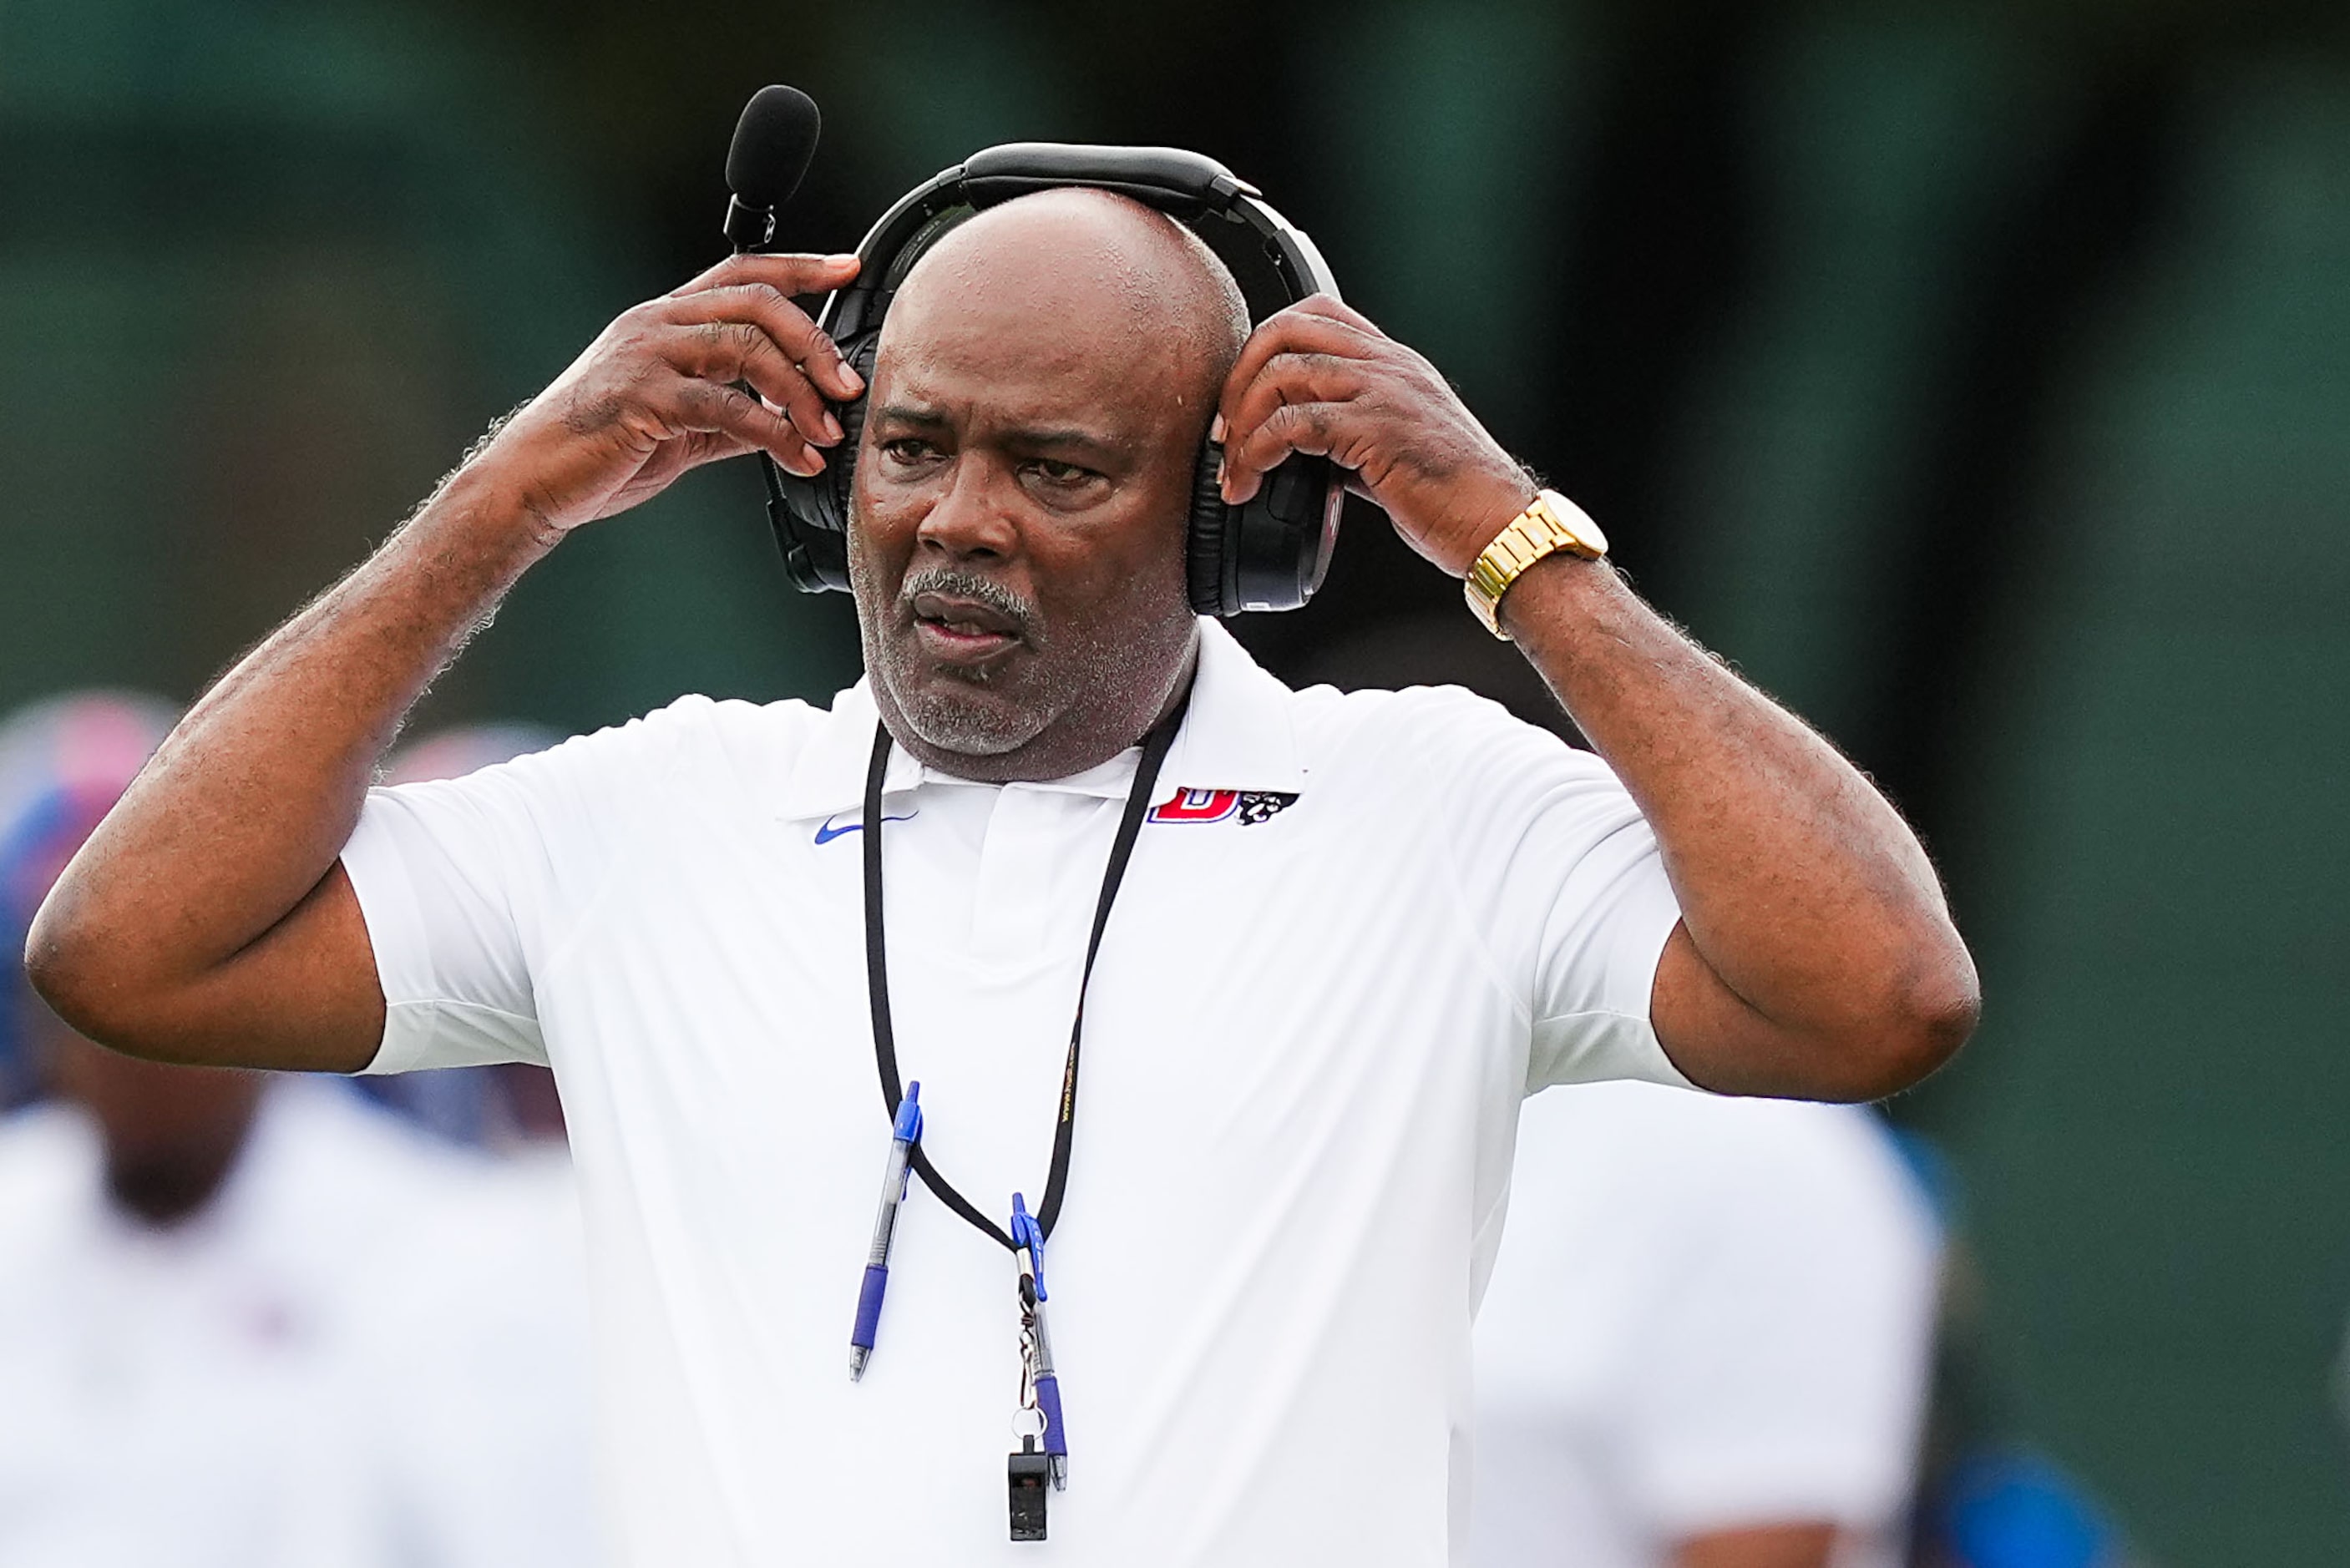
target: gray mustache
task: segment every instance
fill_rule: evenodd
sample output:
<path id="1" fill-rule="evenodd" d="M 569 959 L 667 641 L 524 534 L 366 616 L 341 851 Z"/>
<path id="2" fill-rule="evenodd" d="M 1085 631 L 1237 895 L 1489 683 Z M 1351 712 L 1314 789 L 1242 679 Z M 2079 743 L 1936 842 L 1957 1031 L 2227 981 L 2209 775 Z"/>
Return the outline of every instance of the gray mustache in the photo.
<path id="1" fill-rule="evenodd" d="M 913 599 L 922 593 L 932 592 L 976 601 L 1015 621 L 1022 640 L 1029 640 L 1035 616 L 1034 606 L 993 579 L 951 567 L 935 566 L 910 574 L 901 583 L 899 605 L 910 611 Z"/>

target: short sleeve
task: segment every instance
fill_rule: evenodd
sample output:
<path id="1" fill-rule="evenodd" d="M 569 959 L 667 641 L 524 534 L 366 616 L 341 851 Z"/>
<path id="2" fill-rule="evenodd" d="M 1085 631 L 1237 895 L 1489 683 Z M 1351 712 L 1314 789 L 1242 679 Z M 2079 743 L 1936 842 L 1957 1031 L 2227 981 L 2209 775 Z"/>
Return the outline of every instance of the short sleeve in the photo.
<path id="1" fill-rule="evenodd" d="M 1628 1354 L 1617 1454 L 1635 1509 L 1662 1539 L 1777 1521 L 1825 1519 L 1858 1532 L 1885 1528 L 1897 1519 L 1910 1487 L 1930 1357 L 1939 1272 L 1939 1239 L 1925 1204 L 1864 1112 L 1828 1107 L 1767 1106 L 1762 1130 L 1724 1127 L 1706 1199 L 1682 1214 L 1671 1268 L 1639 1325 L 1645 1341 Z"/>
<path id="2" fill-rule="evenodd" d="M 387 1009 L 383 1041 L 365 1072 L 382 1074 L 425 1068 L 505 1062 L 546 1063 L 518 907 L 518 869 L 511 851 L 517 836 L 536 834 L 526 789 L 507 764 L 460 779 L 372 789 L 341 858 L 364 917 Z"/>
<path id="3" fill-rule="evenodd" d="M 458 778 L 371 790 L 341 857 L 364 916 L 387 1007 L 384 1038 L 368 1073 L 507 1062 L 547 1063 L 533 981 L 561 951 L 566 932 L 595 901 L 615 865 L 641 847 L 647 836 L 643 812 L 659 809 L 662 782 L 678 767 L 694 767 L 712 789 L 742 758 L 737 741 L 761 731 L 751 705 L 692 697 L 631 722 Z"/>
<path id="4" fill-rule="evenodd" d="M 1693 1088 L 1667 1057 L 1651 1025 L 1649 1009 L 1657 966 L 1680 912 L 1652 831 L 1622 783 L 1602 760 L 1462 691 L 1425 691 L 1451 772 L 1442 807 L 1465 905 L 1481 940 L 1527 1011 L 1531 1036 L 1526 1088 L 1625 1078 Z"/>

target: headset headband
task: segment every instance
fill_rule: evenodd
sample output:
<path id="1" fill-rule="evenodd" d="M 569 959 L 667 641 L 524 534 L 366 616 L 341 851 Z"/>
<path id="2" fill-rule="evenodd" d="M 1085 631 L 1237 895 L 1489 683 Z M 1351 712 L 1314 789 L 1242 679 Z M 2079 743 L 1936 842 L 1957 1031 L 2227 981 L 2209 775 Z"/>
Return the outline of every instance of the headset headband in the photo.
<path id="1" fill-rule="evenodd" d="M 1119 193 L 1166 213 L 1197 234 L 1232 272 L 1253 323 L 1315 292 L 1337 296 L 1336 279 L 1309 236 L 1291 224 L 1251 186 L 1213 159 L 1181 149 L 1029 142 L 992 146 L 941 171 L 893 204 L 866 234 L 857 252 L 866 269 L 826 305 L 821 323 L 837 342 L 877 324 L 904 277 L 929 245 L 970 213 L 1037 192 L 1079 186 Z"/>

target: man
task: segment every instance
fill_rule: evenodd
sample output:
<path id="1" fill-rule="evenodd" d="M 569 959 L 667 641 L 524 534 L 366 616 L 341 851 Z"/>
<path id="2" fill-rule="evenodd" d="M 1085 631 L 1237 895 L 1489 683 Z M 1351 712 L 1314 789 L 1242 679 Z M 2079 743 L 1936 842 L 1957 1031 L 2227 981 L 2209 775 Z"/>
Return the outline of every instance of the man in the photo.
<path id="1" fill-rule="evenodd" d="M 544 1180 L 435 1145 L 337 1085 L 271 1081 L 251 1072 L 139 1062 L 79 1039 L 14 983 L 6 994 L 55 1099 L 0 1121 L 0 1563 L 98 1568 L 167 1563 L 187 1568 L 577 1568 L 596 1552 L 586 1421 L 588 1366 L 575 1206 Z M 172 723 L 161 704 L 103 695 L 60 700 L 0 726 L 0 927 L 18 931 L 53 875 Z"/>
<path id="2" fill-rule="evenodd" d="M 1534 1096 L 1521 1116 L 1511 1221 L 1476 1327 L 1478 1417 L 1472 1561 L 1482 1568 L 1569 1563 L 1584 1568 L 1881 1568 L 1897 1563 L 1916 1470 L 1937 1314 L 1939 1237 L 1929 1202 L 1882 1128 L 1862 1109 L 1696 1096 L 1642 1084 L 1613 1084 Z"/>
<path id="3" fill-rule="evenodd" d="M 1236 289 L 1205 248 L 1161 214 L 1101 191 L 1052 190 L 994 206 L 947 234 L 899 281 L 868 389 L 789 297 L 846 283 L 854 257 L 743 256 L 626 315 L 462 468 L 382 551 L 260 648 L 205 697 L 47 903 L 26 953 L 44 992 L 99 1037 L 155 1056 L 348 1071 L 511 1057 L 551 1059 L 563 1090 L 588 1219 L 623 1551 L 646 1563 L 1062 1561 L 1147 1563 L 1441 1563 L 1463 1528 L 1470 1318 L 1499 1224 L 1517 1099 L 1528 1083 L 1637 1075 L 1728 1091 L 1870 1097 L 1930 1071 L 1971 1027 L 1976 981 L 1924 854 L 1887 805 L 1831 748 L 1679 636 L 1599 561 L 1556 554 L 1517 577 L 1501 614 L 1617 773 L 1460 693 L 1291 693 L 1187 607 L 1182 545 L 1196 456 L 1212 417 L 1233 499 L 1291 450 L 1328 452 L 1438 567 L 1460 575 L 1536 493 L 1430 365 L 1333 299 L 1314 298 L 1248 331 Z M 759 449 L 804 475 L 847 458 L 828 400 L 864 398 L 849 544 L 868 679 L 825 711 L 695 700 L 467 782 L 368 795 L 368 774 L 408 706 L 516 577 L 578 525 L 629 508 L 695 464 Z M 1003 1234 L 1014 1195 L 1066 1189 L 1045 1284 L 1072 1473 L 1042 1549 L 1005 1542 L 1008 1454 L 1036 1436 L 1038 1364 Z M 921 1100 L 920 1147 L 974 1225 L 918 1189 L 899 1226 L 879 1345 L 861 1383 L 842 1364 L 889 1120 L 869 1033 L 887 1020 Z M 1170 791 L 1250 793 L 1259 808 L 1201 822 L 1167 791 L 1118 890 L 1098 883 L 1148 732 L 1189 700 L 1162 771 Z M 1095 908 L 1117 897 L 1085 997 L 1083 1102 L 1067 1052 Z M 878 833 L 886 895 L 868 929 L 858 860 Z M 1066 1181 L 1046 1178 L 1058 1128 L 1070 1128 Z"/>

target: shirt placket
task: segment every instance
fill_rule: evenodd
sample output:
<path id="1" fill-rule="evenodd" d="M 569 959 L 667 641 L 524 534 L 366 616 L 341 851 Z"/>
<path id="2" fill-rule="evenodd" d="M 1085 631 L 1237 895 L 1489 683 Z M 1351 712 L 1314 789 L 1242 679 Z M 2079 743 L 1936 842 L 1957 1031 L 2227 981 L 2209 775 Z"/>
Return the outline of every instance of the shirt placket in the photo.
<path id="1" fill-rule="evenodd" d="M 1051 794 L 1011 784 L 998 793 L 983 845 L 972 909 L 971 953 L 982 962 L 1008 969 L 1030 969 L 1051 956 L 1056 919 L 1051 897 L 1055 848 L 1054 829 L 1060 801 Z"/>

